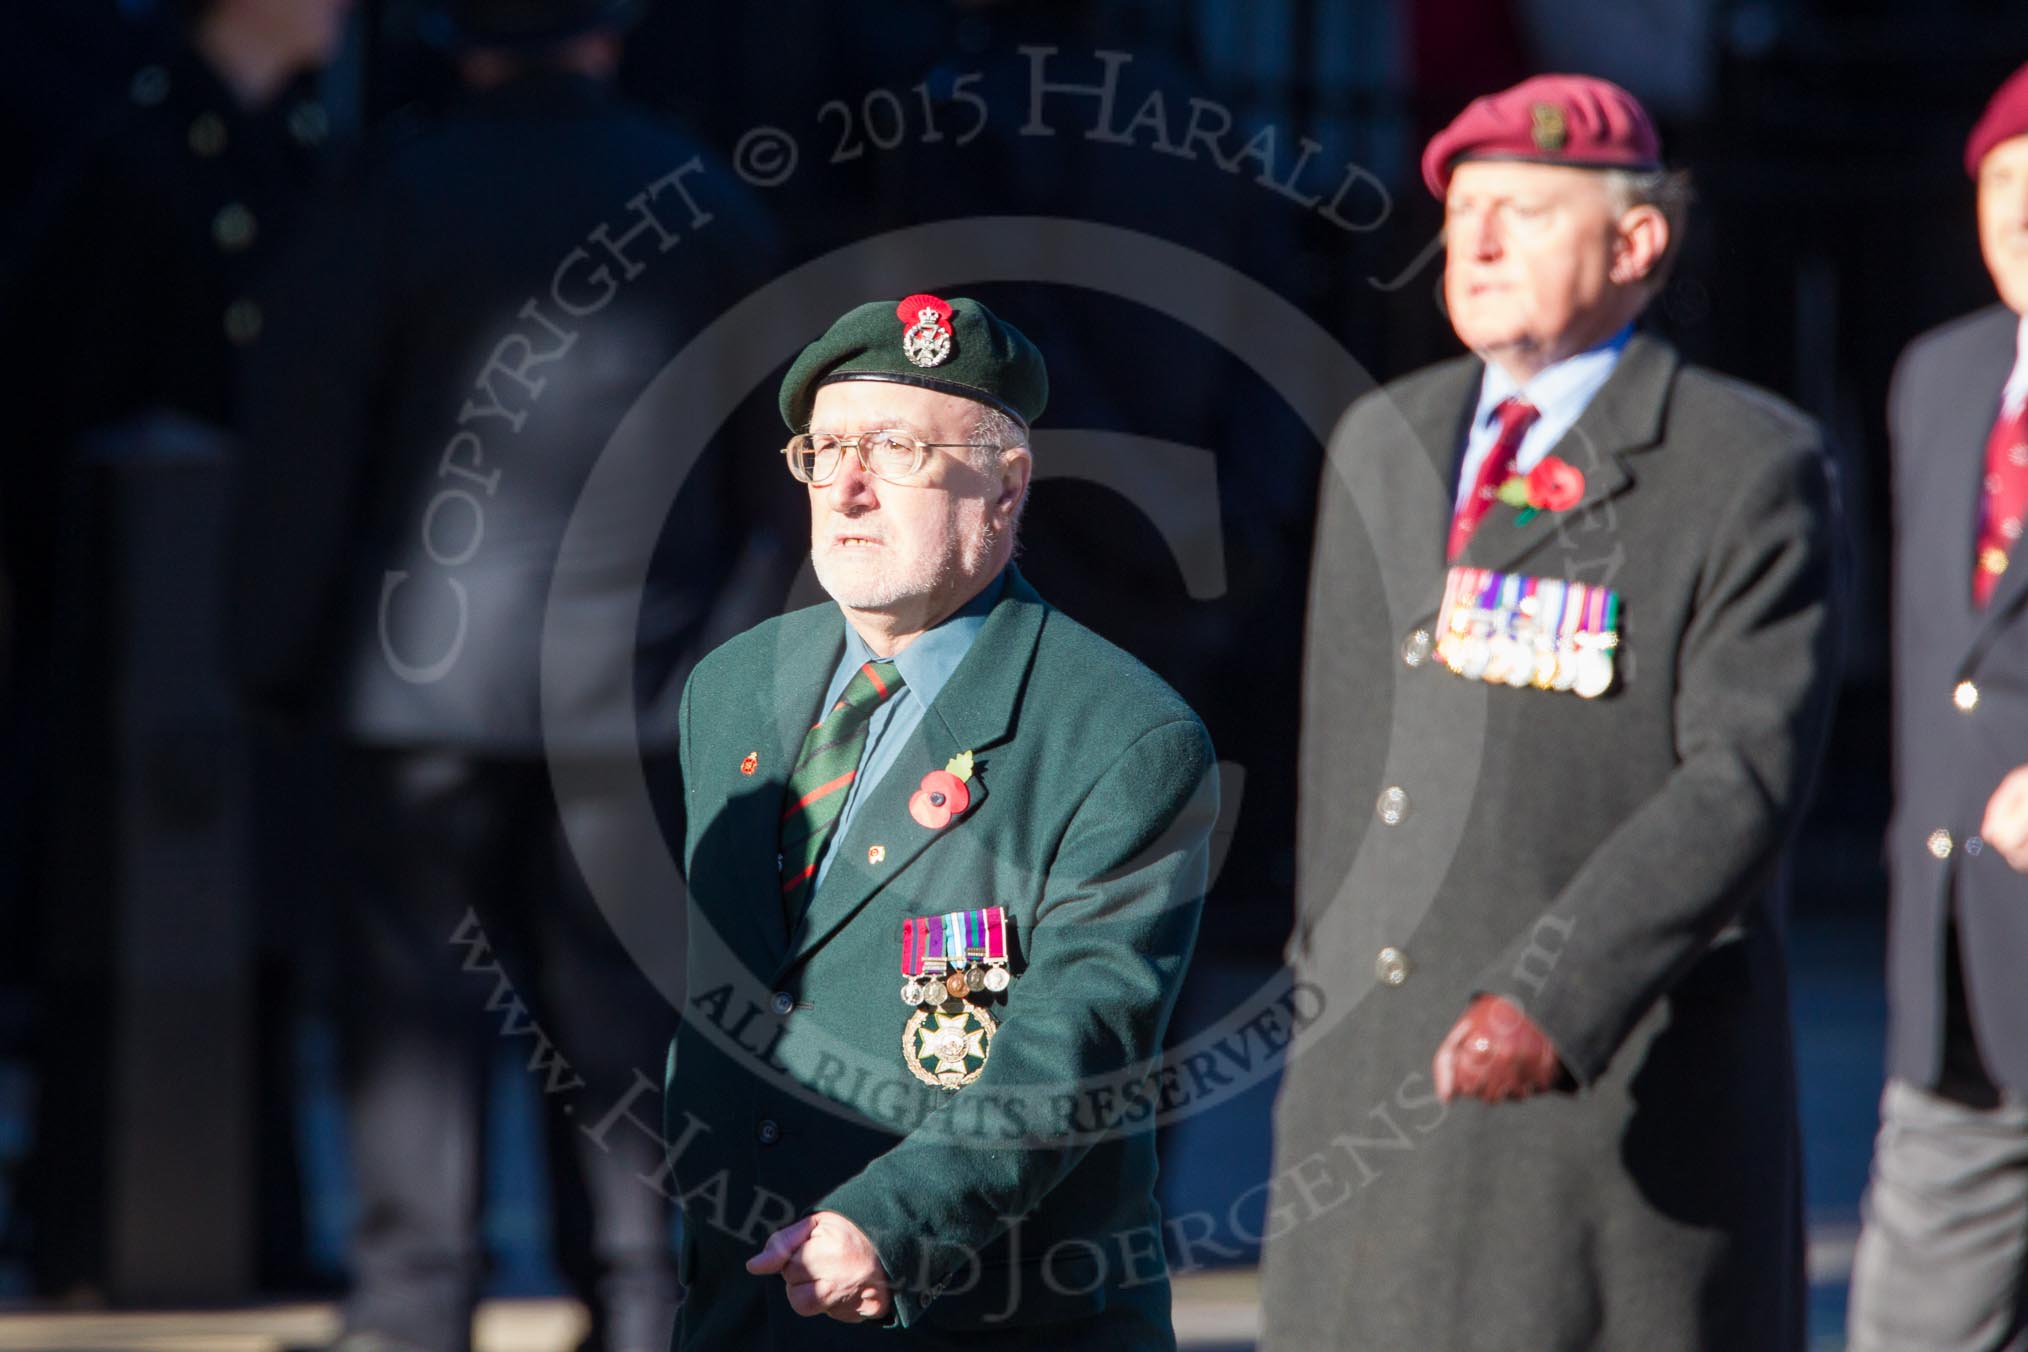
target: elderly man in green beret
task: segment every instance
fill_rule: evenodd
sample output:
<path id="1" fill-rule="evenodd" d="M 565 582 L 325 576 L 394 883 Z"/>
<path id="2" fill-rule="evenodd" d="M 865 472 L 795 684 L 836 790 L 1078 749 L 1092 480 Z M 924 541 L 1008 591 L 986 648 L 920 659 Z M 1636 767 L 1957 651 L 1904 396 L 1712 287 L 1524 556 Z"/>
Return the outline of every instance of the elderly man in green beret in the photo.
<path id="1" fill-rule="evenodd" d="M 681 735 L 691 947 L 688 1007 L 671 1053 L 666 1099 L 670 1168 L 685 1218 L 678 1265 L 689 1291 L 676 1344 L 684 1349 L 1020 1347 L 1150 1349 L 1174 1346 L 1154 1178 L 1155 1072 L 1165 1027 L 1196 934 L 1217 797 L 1212 748 L 1199 718 L 1149 670 L 1045 603 L 1010 562 L 1033 467 L 1027 428 L 1047 400 L 1045 365 L 1030 341 L 975 300 L 918 295 L 854 308 L 798 357 L 781 388 L 788 471 L 810 494 L 812 563 L 833 603 L 785 615 L 737 637 L 700 663 L 685 692 Z"/>

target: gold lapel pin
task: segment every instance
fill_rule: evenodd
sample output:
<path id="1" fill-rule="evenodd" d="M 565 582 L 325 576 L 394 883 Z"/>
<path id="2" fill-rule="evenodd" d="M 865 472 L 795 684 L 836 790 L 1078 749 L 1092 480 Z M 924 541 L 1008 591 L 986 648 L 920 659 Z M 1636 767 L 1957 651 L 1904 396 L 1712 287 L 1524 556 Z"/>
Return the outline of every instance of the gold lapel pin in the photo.
<path id="1" fill-rule="evenodd" d="M 868 864 L 876 866 L 884 862 L 886 851 L 884 845 L 874 844 L 869 847 L 867 853 Z"/>

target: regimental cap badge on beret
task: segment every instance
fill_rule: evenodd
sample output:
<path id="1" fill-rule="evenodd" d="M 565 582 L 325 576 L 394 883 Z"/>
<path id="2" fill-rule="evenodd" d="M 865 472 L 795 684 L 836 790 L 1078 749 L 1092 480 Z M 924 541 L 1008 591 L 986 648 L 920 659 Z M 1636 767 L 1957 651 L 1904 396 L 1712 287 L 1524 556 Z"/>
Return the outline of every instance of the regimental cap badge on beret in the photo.
<path id="1" fill-rule="evenodd" d="M 939 297 L 925 293 L 907 296 L 897 307 L 897 315 L 904 326 L 902 345 L 904 354 L 916 367 L 933 368 L 948 359 L 952 350 L 951 305 Z"/>
<path id="2" fill-rule="evenodd" d="M 1536 148 L 1547 153 L 1560 152 L 1564 147 L 1569 133 L 1562 110 L 1558 105 L 1548 102 L 1535 102 L 1531 109 L 1531 137 Z"/>
<path id="3" fill-rule="evenodd" d="M 795 358 L 783 378 L 777 402 L 787 427 L 798 432 L 808 429 L 818 389 L 840 381 L 880 381 L 939 391 L 996 407 L 1029 427 L 1043 411 L 1048 397 L 1047 368 L 1040 353 L 1029 339 L 975 298 L 914 293 L 901 300 L 868 301 L 845 313 Z"/>

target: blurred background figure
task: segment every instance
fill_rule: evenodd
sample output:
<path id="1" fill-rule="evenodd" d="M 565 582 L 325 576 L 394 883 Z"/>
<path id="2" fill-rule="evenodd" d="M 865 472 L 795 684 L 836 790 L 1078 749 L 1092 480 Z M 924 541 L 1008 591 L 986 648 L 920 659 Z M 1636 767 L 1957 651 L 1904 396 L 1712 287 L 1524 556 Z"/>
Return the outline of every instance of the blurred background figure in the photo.
<path id="1" fill-rule="evenodd" d="M 1354 405 L 1333 436 L 1311 591 L 1293 968 L 1346 1013 L 1287 1064 L 1276 1110 L 1277 1173 L 1332 1199 L 1270 1242 L 1263 1272 L 1264 1346 L 1295 1352 L 1353 1328 L 1388 1348 L 1612 1346 L 1800 1352 L 1806 1296 L 1786 952 L 1786 845 L 1805 811 L 1840 675 L 1842 529 L 1821 428 L 1771 396 L 1699 370 L 1640 326 L 1690 222 L 1688 175 L 1670 171 L 1647 110 L 1621 87 L 1586 76 L 1544 75 L 1475 99 L 1424 150 L 1423 179 L 1446 208 L 1445 300 L 1464 356 L 1417 373 Z M 1558 633 L 1559 589 L 1585 583 L 1612 639 L 1614 670 L 1582 678 L 1555 652 L 1544 667 L 1503 636 Z M 1345 1124 L 1395 1119 L 1414 1129 L 1410 1155 L 1369 1166 Z M 1565 475 L 1565 494 L 1514 510 L 1495 488 L 1526 473 Z M 1365 827 L 1347 817 L 1386 778 Z M 1478 635 L 1491 635 L 1493 663 L 1472 660 Z M 1582 808 L 1550 786 L 1583 785 Z M 1600 534 L 1622 547 L 1596 564 Z"/>
<path id="2" fill-rule="evenodd" d="M 2001 301 L 1918 337 L 1901 360 L 1888 401 L 1894 458 L 1895 814 L 1887 839 L 1891 874 L 1888 1077 L 1855 1265 L 1849 1326 L 1853 1352 L 1915 1347 L 1944 1352 L 2023 1346 L 2028 1304 L 2028 1050 L 2028 999 L 2017 970 L 2028 941 L 2028 738 L 2022 675 L 2028 668 L 2028 565 L 2012 560 L 2028 509 L 2028 236 L 2028 65 L 2002 84 L 1968 138 L 1963 165 L 1976 186 L 1977 240 Z"/>
<path id="3" fill-rule="evenodd" d="M 36 139 L 38 178 L 12 185 L 26 200 L 0 240 L 12 246 L 0 272 L 0 311 L 10 318 L 0 348 L 0 400 L 10 411 L 9 434 L 0 445 L 0 537 L 16 626 L 0 709 L 0 894 L 35 960 L 36 1167 L 27 1189 L 41 1286 L 95 1292 L 109 1282 L 108 1188 L 117 1177 L 110 1119 L 118 1100 L 116 970 L 136 960 L 131 932 L 115 938 L 122 869 L 140 835 L 116 824 L 129 743 L 106 728 L 118 642 L 107 632 L 104 554 L 132 557 L 136 523 L 119 524 L 99 481 L 84 484 L 85 460 L 125 463 L 129 482 L 166 456 L 223 470 L 224 435 L 236 422 L 235 377 L 263 337 L 263 283 L 323 166 L 333 127 L 312 81 L 338 51 L 351 0 L 189 0 L 168 13 L 163 50 L 133 72 L 120 101 L 100 107 L 87 80 L 61 92 L 75 124 Z M 201 827 L 222 842 L 233 827 L 223 758 L 180 756 L 179 770 L 222 806 Z M 188 531 L 189 550 L 171 547 L 205 593 L 215 588 L 204 549 L 218 540 L 218 519 L 186 511 L 170 530 Z M 220 1138 L 240 1144 L 236 1093 L 214 1096 Z M 27 30 L 53 19 L 25 10 L 14 17 Z M 42 89 L 46 70 L 15 86 Z"/>
<path id="4" fill-rule="evenodd" d="M 180 42 L 161 59 L 141 66 L 132 76 L 124 106 L 106 117 L 28 205 L 24 240 L 8 271 L 9 393 L 25 422 L 6 443 L 6 492 L 11 564 L 30 617 L 46 598 L 55 487 L 80 436 L 151 410 L 172 410 L 220 426 L 232 425 L 235 370 L 260 339 L 265 315 L 256 292 L 315 180 L 330 131 L 330 117 L 310 89 L 310 77 L 336 54 L 352 0 L 188 0 L 178 12 Z"/>
<path id="5" fill-rule="evenodd" d="M 588 1348 L 636 1352 L 668 1346 L 676 1299 L 668 1202 L 652 1186 L 661 1146 L 635 1123 L 586 1132 L 654 1084 L 680 999 L 679 899 L 618 889 L 595 895 L 574 860 L 664 849 L 620 816 L 618 783 L 634 773 L 674 790 L 677 699 L 690 666 L 707 647 L 777 607 L 785 585 L 744 474 L 782 501 L 771 432 L 727 435 L 740 466 L 708 453 L 691 468 L 652 560 L 600 547 L 625 533 L 627 512 L 663 514 L 652 493 L 605 510 L 584 547 L 565 553 L 565 529 L 601 453 L 669 457 L 715 432 L 696 411 L 648 396 L 651 381 L 730 300 L 773 273 L 769 227 L 684 132 L 629 107 L 610 91 L 636 6 L 623 0 L 460 0 L 426 15 L 426 31 L 451 53 L 463 90 L 439 116 L 400 116 L 366 153 L 286 272 L 286 310 L 254 375 L 233 606 L 241 675 L 263 704 L 332 728 L 341 742 L 338 1014 L 357 1208 L 343 1348 L 461 1352 L 481 1287 L 486 1065 L 503 1039 L 525 1039 L 548 1114 L 558 1266 L 593 1312 Z M 637 636 L 617 665 L 593 656 L 613 632 Z M 551 775 L 569 763 L 577 791 L 560 797 Z M 658 467 L 644 458 L 617 467 L 643 479 Z M 652 1093 L 634 1122 L 660 1121 Z M 674 802 L 662 829 L 681 839 Z"/>

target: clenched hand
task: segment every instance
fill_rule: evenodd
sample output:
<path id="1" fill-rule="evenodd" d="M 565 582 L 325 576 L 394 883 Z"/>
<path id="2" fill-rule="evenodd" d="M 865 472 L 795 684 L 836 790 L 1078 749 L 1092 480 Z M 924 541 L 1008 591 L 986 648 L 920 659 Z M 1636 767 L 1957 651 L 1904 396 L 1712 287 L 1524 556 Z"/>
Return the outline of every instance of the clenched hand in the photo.
<path id="1" fill-rule="evenodd" d="M 859 1227 L 840 1213 L 820 1210 L 772 1234 L 760 1252 L 746 1262 L 747 1271 L 756 1275 L 779 1273 L 785 1281 L 789 1303 L 802 1316 L 826 1315 L 847 1324 L 887 1317 L 892 1307 L 889 1279 L 871 1242 Z"/>

